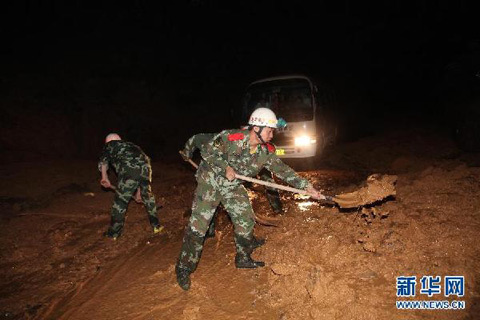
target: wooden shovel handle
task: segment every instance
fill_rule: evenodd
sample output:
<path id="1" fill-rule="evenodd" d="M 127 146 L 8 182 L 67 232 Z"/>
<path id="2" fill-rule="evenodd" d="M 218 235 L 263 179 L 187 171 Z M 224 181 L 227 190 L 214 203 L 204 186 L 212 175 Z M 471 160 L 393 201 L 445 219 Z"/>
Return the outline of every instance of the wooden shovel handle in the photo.
<path id="1" fill-rule="evenodd" d="M 291 187 L 278 184 L 270 182 L 241 175 L 237 174 L 235 174 L 235 178 L 246 181 L 262 185 L 273 188 L 291 192 L 299 194 L 309 195 L 307 191 Z M 198 165 L 190 159 L 186 160 L 193 166 L 198 169 Z M 325 196 L 324 196 L 326 200 L 330 200 L 331 202 L 331 197 Z M 183 155 L 182 150 L 178 152 Z"/>

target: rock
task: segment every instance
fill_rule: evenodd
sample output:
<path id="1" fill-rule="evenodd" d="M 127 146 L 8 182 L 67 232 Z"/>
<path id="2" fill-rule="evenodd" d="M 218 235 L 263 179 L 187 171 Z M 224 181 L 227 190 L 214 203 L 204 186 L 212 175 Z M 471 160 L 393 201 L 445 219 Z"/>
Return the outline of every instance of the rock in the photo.
<path id="1" fill-rule="evenodd" d="M 363 244 L 363 249 L 368 252 L 372 252 L 373 253 L 377 251 L 376 247 L 370 242 L 367 242 Z"/>

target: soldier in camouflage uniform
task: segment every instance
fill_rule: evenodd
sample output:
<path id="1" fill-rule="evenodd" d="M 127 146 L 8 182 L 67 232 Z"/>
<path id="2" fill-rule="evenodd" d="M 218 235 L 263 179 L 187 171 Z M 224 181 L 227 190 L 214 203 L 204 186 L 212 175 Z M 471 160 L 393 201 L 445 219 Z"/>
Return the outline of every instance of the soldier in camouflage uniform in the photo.
<path id="1" fill-rule="evenodd" d="M 191 159 L 194 153 L 197 149 L 202 150 L 203 148 L 215 135 L 214 133 L 201 133 L 193 136 L 186 142 L 184 148 L 181 153 L 185 161 Z M 282 212 L 282 204 L 278 190 L 272 188 L 266 187 L 265 192 L 268 201 L 273 211 L 278 214 Z M 206 235 L 207 239 L 215 236 L 215 221 L 218 214 L 219 208 L 218 206 L 213 217 Z M 274 182 L 272 175 L 268 170 L 264 169 L 260 171 L 259 176 L 260 179 L 265 181 Z M 261 241 L 254 237 L 255 241 Z"/>
<path id="2" fill-rule="evenodd" d="M 227 211 L 234 225 L 234 237 L 237 253 L 235 259 L 236 268 L 255 268 L 265 266 L 264 262 L 252 260 L 251 255 L 254 248 L 252 244 L 254 223 L 254 213 L 245 188 L 240 180 L 234 178 L 236 173 L 252 177 L 257 175 L 264 167 L 281 179 L 294 187 L 306 190 L 312 197 L 320 199 L 322 195 L 306 180 L 297 175 L 290 167 L 286 165 L 276 156 L 274 146 L 268 143 L 273 138 L 273 131 L 277 126 L 277 118 L 271 110 L 266 108 L 259 108 L 253 112 L 250 118 L 248 130 L 226 130 L 216 134 L 202 150 L 202 160 L 196 174 L 197 184 L 189 224 L 186 229 L 180 254 L 176 266 L 177 281 L 182 289 L 186 290 L 190 289 L 190 274 L 195 271 L 203 248 L 204 238 L 216 208 L 221 202 Z"/>
<path id="3" fill-rule="evenodd" d="M 151 180 L 152 172 L 150 162 L 150 158 L 136 145 L 130 142 L 123 141 L 118 134 L 112 133 L 106 137 L 105 144 L 98 165 L 98 167 L 102 174 L 101 185 L 106 188 L 114 188 L 115 192 L 114 202 L 111 211 L 111 224 L 105 236 L 115 239 L 121 235 L 125 219 L 125 213 L 129 202 L 136 192 L 136 202 L 142 201 L 147 211 L 149 220 L 154 232 L 158 233 L 164 228 L 160 226 L 157 216 L 157 209 L 155 199 L 151 189 Z M 118 184 L 116 188 L 112 187 L 108 177 L 108 172 L 109 164 L 113 166 L 118 176 Z"/>

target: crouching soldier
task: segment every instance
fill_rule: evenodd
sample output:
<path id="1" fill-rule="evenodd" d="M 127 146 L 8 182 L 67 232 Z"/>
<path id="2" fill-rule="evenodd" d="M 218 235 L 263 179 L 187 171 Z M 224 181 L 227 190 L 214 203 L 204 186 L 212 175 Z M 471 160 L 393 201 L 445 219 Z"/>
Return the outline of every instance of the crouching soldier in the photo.
<path id="1" fill-rule="evenodd" d="M 184 148 L 181 152 L 181 154 L 185 161 L 187 161 L 192 158 L 193 155 L 196 150 L 202 150 L 203 148 L 216 134 L 212 133 L 201 133 L 193 136 L 186 141 Z M 267 199 L 274 213 L 280 214 L 283 208 L 282 204 L 278 190 L 272 188 L 266 187 L 265 192 Z M 215 236 L 215 221 L 220 207 L 217 208 L 209 226 L 209 228 L 206 234 L 207 239 Z M 265 181 L 274 182 L 272 175 L 268 170 L 264 169 L 260 171 L 259 176 L 260 179 Z"/>
<path id="2" fill-rule="evenodd" d="M 157 216 L 157 209 L 155 199 L 151 189 L 151 182 L 152 172 L 150 162 L 150 158 L 135 144 L 121 140 L 120 136 L 115 133 L 110 133 L 105 140 L 105 145 L 102 152 L 98 166 L 102 176 L 100 183 L 103 187 L 115 189 L 115 196 L 111 212 L 111 221 L 110 226 L 104 236 L 115 239 L 121 235 L 125 220 L 125 213 L 129 202 L 136 192 L 135 199 L 138 202 L 143 202 L 148 214 L 149 221 L 153 229 L 153 233 L 158 233 L 164 228 L 160 226 Z M 115 187 L 112 186 L 108 177 L 108 173 L 109 165 L 113 166 L 118 176 L 118 185 Z"/>
<path id="3" fill-rule="evenodd" d="M 252 260 L 251 255 L 254 248 L 253 241 L 254 213 L 246 190 L 241 181 L 235 178 L 236 173 L 243 175 L 253 177 L 265 168 L 287 183 L 297 188 L 306 190 L 312 197 L 321 199 L 322 195 L 306 180 L 297 175 L 290 167 L 286 165 L 276 156 L 274 148 L 269 142 L 273 137 L 274 130 L 277 126 L 277 119 L 272 110 L 265 108 L 259 108 L 252 113 L 247 130 L 225 130 L 214 136 L 202 150 L 202 160 L 196 173 L 197 187 L 195 192 L 190 220 L 185 232 L 181 251 L 175 268 L 178 283 L 182 289 L 186 290 L 190 289 L 190 274 L 195 271 L 203 249 L 204 237 L 217 207 L 221 202 L 228 213 L 234 225 L 234 237 L 236 248 L 235 264 L 237 268 L 255 268 L 265 266 L 264 262 Z"/>

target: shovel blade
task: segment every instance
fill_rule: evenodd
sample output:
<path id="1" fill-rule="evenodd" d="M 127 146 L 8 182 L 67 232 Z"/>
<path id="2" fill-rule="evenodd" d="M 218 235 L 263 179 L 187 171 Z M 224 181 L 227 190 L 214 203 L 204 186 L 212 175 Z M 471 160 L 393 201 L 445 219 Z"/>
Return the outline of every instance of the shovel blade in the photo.
<path id="1" fill-rule="evenodd" d="M 374 203 L 382 200 L 390 196 L 394 196 L 396 193 L 395 184 L 398 176 L 388 175 L 381 175 L 375 174 L 368 177 L 366 186 L 354 192 L 342 194 L 333 197 L 333 201 L 343 208 L 351 208 L 358 207 Z"/>
<path id="2" fill-rule="evenodd" d="M 352 208 L 362 206 L 363 204 L 362 200 L 358 198 L 351 196 L 345 197 L 341 195 L 339 196 L 333 197 L 333 201 L 343 208 Z"/>

